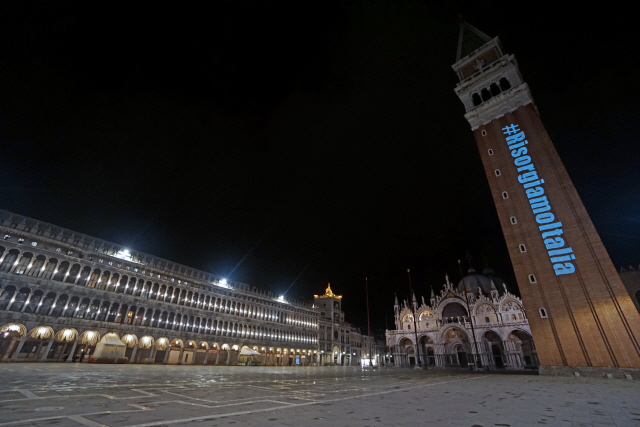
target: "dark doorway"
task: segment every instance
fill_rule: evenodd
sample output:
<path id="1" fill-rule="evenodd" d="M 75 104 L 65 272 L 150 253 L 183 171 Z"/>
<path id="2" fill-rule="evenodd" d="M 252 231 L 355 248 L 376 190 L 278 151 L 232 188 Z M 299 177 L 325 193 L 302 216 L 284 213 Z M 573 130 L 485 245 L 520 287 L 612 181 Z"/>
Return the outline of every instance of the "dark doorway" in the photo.
<path id="1" fill-rule="evenodd" d="M 504 368 L 504 365 L 502 357 L 499 346 L 494 344 L 493 346 L 492 344 L 492 351 L 495 363 L 496 368 Z"/>
<path id="2" fill-rule="evenodd" d="M 458 354 L 458 358 L 460 365 L 460 366 L 464 368 L 468 366 L 468 363 L 467 354 L 468 353 L 459 351 L 457 354 Z"/>
<path id="3" fill-rule="evenodd" d="M 428 347 L 427 349 L 428 359 L 429 366 L 435 366 L 435 360 L 434 351 L 432 347 Z"/>

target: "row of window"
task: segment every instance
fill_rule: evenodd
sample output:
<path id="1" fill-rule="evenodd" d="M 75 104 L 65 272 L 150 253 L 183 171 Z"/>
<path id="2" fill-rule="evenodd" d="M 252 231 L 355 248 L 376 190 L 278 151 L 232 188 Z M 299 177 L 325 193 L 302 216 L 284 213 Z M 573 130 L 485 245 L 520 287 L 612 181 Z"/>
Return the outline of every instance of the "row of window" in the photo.
<path id="1" fill-rule="evenodd" d="M 111 267 L 124 269 L 152 277 L 169 281 L 173 283 L 188 285 L 189 282 L 167 276 L 162 276 L 156 272 L 145 269 L 145 265 L 152 268 L 159 268 L 165 271 L 170 271 L 169 264 L 155 263 L 147 263 L 143 260 L 136 260 L 127 250 L 122 250 L 118 252 L 103 248 L 96 248 L 96 251 L 119 259 L 115 261 L 109 261 L 98 257 L 97 262 L 106 264 Z M 175 273 L 185 276 L 193 277 L 197 280 L 199 279 L 209 283 L 215 283 L 214 277 L 209 274 L 204 272 L 200 272 L 178 265 L 174 265 Z M 256 288 L 249 289 L 248 285 L 240 284 L 241 290 L 251 292 L 267 297 L 274 297 L 270 293 L 262 291 Z M 54 250 L 58 253 L 64 252 L 69 256 L 81 258 L 85 257 L 82 253 L 71 250 L 63 250 L 59 247 Z M 72 241 L 74 246 L 84 246 L 88 247 L 88 244 L 76 241 Z M 309 305 L 308 302 L 295 300 L 295 304 L 302 305 Z M 4 240 L 14 240 L 10 234 L 4 234 Z M 121 260 L 133 262 L 139 264 L 138 266 L 120 262 Z M 18 244 L 25 244 L 25 238 L 17 238 Z M 38 246 L 38 242 L 32 241 L 30 245 L 34 247 Z M 96 262 L 93 255 L 89 255 L 88 260 Z M 22 231 L 31 232 L 31 227 L 27 227 Z M 10 228 L 17 228 L 17 224 L 11 223 Z M 63 237 L 61 242 L 67 242 L 69 238 Z M 38 230 L 37 235 L 43 235 L 42 230 Z M 226 281 L 223 279 L 221 283 L 226 286 Z M 51 238 L 57 238 L 54 234 Z M 253 300 L 251 297 L 247 300 Z M 0 219 L 0 223 L 4 222 Z"/>
<path id="2" fill-rule="evenodd" d="M 477 106 L 487 101 L 494 96 L 498 95 L 503 91 L 505 91 L 511 88 L 509 81 L 503 77 L 498 82 L 490 84 L 489 88 L 484 88 L 479 92 L 472 94 L 473 105 Z"/>
<path id="3" fill-rule="evenodd" d="M 62 317 L 101 321 L 135 326 L 152 327 L 169 330 L 207 334 L 225 337 L 231 337 L 253 339 L 266 339 L 276 341 L 292 343 L 311 344 L 317 343 L 317 338 L 312 334 L 295 332 L 261 326 L 251 325 L 219 319 L 202 317 L 119 303 L 105 300 L 85 298 L 52 292 L 45 294 L 40 290 L 33 291 L 26 287 L 19 290 L 14 285 L 9 285 L 3 290 L 0 296 L 0 310 L 37 314 L 55 317 Z"/>
<path id="4" fill-rule="evenodd" d="M 139 268 L 117 262 L 116 261 L 115 267 L 130 270 L 135 272 L 139 272 Z M 75 252 L 72 250 L 66 250 L 65 253 L 69 256 L 75 256 L 81 258 L 85 257 L 81 253 Z M 118 258 L 128 259 L 129 258 L 118 256 L 119 253 L 111 254 L 105 249 L 103 252 L 108 255 Z M 6 233 L 2 239 L 6 241 L 11 240 L 11 235 Z M 150 277 L 154 277 L 161 278 L 160 274 L 149 272 Z M 17 242 L 20 244 L 26 243 L 24 238 L 17 238 Z M 106 261 L 107 266 L 114 266 L 114 261 Z M 31 245 L 33 247 L 37 247 L 38 242 L 32 240 Z M 54 252 L 63 253 L 62 248 L 58 247 Z M 166 280 L 170 280 L 172 282 L 176 282 L 175 278 L 165 277 Z M 98 259 L 97 263 L 105 263 L 104 259 Z M 94 261 L 94 256 L 89 256 L 89 261 Z M 74 241 L 74 246 L 78 246 L 80 242 Z M 146 270 L 140 270 L 141 274 L 146 274 Z M 182 281 L 178 278 L 177 283 L 182 283 Z M 184 281 L 184 285 L 188 285 L 188 281 Z M 66 243 L 66 237 L 61 240 Z M 38 231 L 38 235 L 42 235 L 42 233 Z M 30 231 L 28 229 L 24 231 Z"/>
<path id="5" fill-rule="evenodd" d="M 67 261 L 58 262 L 54 257 L 47 260 L 44 255 L 35 256 L 31 253 L 27 252 L 21 255 L 16 248 L 4 253 L 0 259 L 0 271 L 42 278 L 130 295 L 215 312 L 286 324 L 293 326 L 313 328 L 317 327 L 317 322 L 313 318 L 265 308 L 213 296 L 206 295 L 179 287 L 168 286 L 138 278 L 96 269 L 92 271 L 90 267 L 81 268 L 80 264 L 71 264 Z"/>

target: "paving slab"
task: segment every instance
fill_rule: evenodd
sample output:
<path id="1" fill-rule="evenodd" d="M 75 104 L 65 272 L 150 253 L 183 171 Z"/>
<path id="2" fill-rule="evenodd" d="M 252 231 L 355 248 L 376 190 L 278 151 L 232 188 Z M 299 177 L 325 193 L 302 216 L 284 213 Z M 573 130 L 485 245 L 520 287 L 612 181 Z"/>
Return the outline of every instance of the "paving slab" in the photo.
<path id="1" fill-rule="evenodd" d="M 640 381 L 630 380 L 475 373 L 459 370 L 415 370 L 392 368 L 369 370 L 353 367 L 255 367 L 61 364 L 37 364 L 0 364 L 0 426 L 85 427 L 218 426 L 415 426 L 419 425 L 469 427 L 570 426 L 595 426 L 640 427 Z"/>

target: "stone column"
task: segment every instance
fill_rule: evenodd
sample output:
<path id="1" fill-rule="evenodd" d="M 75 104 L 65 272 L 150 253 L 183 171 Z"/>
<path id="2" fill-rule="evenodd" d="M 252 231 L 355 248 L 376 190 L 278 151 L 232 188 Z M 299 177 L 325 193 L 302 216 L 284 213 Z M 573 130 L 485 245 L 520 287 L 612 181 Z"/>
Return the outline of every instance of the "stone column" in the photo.
<path id="1" fill-rule="evenodd" d="M 11 361 L 14 362 L 16 361 L 21 350 L 23 346 L 26 341 L 27 337 L 27 335 L 26 335 L 22 337 L 14 351 L 12 357 L 11 356 Z"/>
<path id="2" fill-rule="evenodd" d="M 44 344 L 44 341 L 41 340 L 38 345 L 35 352 L 34 356 L 34 360 L 37 359 L 40 352 Z"/>
<path id="3" fill-rule="evenodd" d="M 150 355 L 147 359 L 147 362 L 145 363 L 151 363 L 151 364 L 155 363 L 155 356 L 157 352 L 157 347 L 153 346 L 153 347 L 150 351 Z"/>
<path id="4" fill-rule="evenodd" d="M 196 358 L 197 354 L 197 348 L 194 348 L 193 353 L 193 357 L 191 361 L 191 365 L 195 365 Z"/>
<path id="5" fill-rule="evenodd" d="M 135 363 L 135 358 L 138 348 L 138 347 L 136 344 L 133 349 L 133 351 L 131 357 L 128 362 L 129 364 L 134 363 Z"/>
<path id="6" fill-rule="evenodd" d="M 36 276 L 37 278 L 41 277 L 44 272 L 45 271 L 47 266 L 49 262 L 46 258 L 42 266 L 41 265 L 40 270 Z M 1 260 L 0 262 L 1 264 Z"/>
<path id="7" fill-rule="evenodd" d="M 215 362 L 215 366 L 218 366 L 219 364 L 220 353 L 220 349 L 218 347 L 217 354 Z"/>
<path id="8" fill-rule="evenodd" d="M 21 313 L 24 312 L 29 303 L 31 298 L 32 298 L 33 294 L 33 292 L 31 292 L 28 296 L 23 305 L 23 306 L 20 311 Z"/>
<path id="9" fill-rule="evenodd" d="M 183 364 L 184 346 L 185 345 L 183 345 L 180 350 L 178 361 L 178 365 L 182 365 Z"/>
<path id="10" fill-rule="evenodd" d="M 66 362 L 72 362 L 72 359 L 75 351 L 77 347 L 77 343 L 78 343 L 77 339 L 75 340 L 74 340 L 72 348 L 67 358 Z"/>
<path id="11" fill-rule="evenodd" d="M 7 361 L 9 360 L 9 356 L 12 354 L 12 350 L 14 349 L 16 344 L 18 340 L 17 341 L 16 337 L 12 337 L 9 346 L 8 346 L 6 351 L 2 358 L 3 361 Z"/>
<path id="12" fill-rule="evenodd" d="M 52 346 L 55 341 L 55 336 L 52 336 L 49 341 L 48 345 L 47 345 L 45 353 L 40 360 L 40 362 L 44 362 L 46 360 Z"/>
<path id="13" fill-rule="evenodd" d="M 509 340 L 502 340 L 504 352 L 503 363 L 505 368 L 513 367 L 517 367 L 517 364 L 513 354 L 515 347 L 513 341 Z"/>
<path id="14" fill-rule="evenodd" d="M 49 310 L 47 314 L 47 315 L 51 315 L 51 314 L 55 308 L 55 305 L 56 307 L 58 301 L 58 297 L 56 297 L 53 302 L 50 309 Z"/>
<path id="15" fill-rule="evenodd" d="M 171 350 L 172 349 L 168 346 L 165 350 L 165 356 L 164 354 L 163 364 L 166 365 L 168 360 L 169 354 Z"/>
<path id="16" fill-rule="evenodd" d="M 229 350 L 231 349 L 227 350 L 227 355 L 226 366 L 229 366 L 230 361 L 231 357 L 231 350 Z"/>
<path id="17" fill-rule="evenodd" d="M 208 357 L 209 355 L 210 349 L 206 349 L 205 356 L 203 363 L 203 366 L 206 366 L 207 364 Z"/>
<path id="18" fill-rule="evenodd" d="M 60 354 L 60 355 L 57 360 L 64 362 L 65 361 L 64 357 L 66 353 L 67 355 L 67 351 L 66 351 L 69 346 L 70 343 L 65 341 L 62 341 L 62 348 Z"/>

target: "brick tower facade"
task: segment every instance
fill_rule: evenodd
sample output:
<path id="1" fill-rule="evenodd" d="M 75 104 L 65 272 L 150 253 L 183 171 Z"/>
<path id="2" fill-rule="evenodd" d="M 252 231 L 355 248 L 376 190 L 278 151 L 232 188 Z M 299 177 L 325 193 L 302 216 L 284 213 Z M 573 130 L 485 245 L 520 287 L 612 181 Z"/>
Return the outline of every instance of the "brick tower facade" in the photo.
<path id="1" fill-rule="evenodd" d="M 529 321 L 542 368 L 552 370 L 554 366 L 640 368 L 640 321 L 639 316 L 539 116 L 528 85 L 522 78 L 515 57 L 505 53 L 498 38 L 493 39 L 464 22 L 461 26 L 456 63 L 452 66 L 461 81 L 454 90 L 466 108 L 465 117 L 471 125 L 488 179 Z"/>

